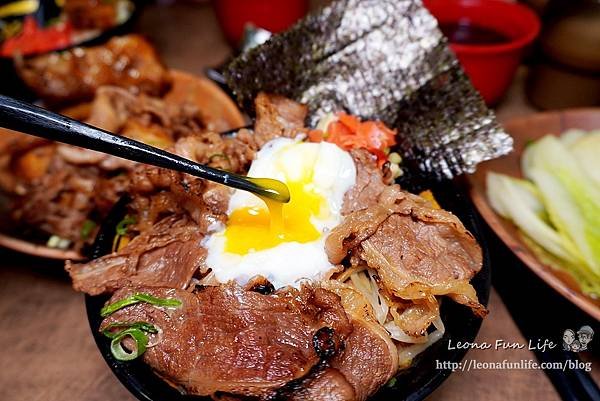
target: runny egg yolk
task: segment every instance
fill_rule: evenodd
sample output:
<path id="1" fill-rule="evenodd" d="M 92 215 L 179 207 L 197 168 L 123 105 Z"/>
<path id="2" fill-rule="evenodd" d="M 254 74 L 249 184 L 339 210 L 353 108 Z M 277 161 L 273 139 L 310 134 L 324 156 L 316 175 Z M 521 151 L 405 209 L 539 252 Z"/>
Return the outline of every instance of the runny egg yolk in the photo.
<path id="1" fill-rule="evenodd" d="M 249 192 L 236 190 L 229 200 L 227 213 L 228 219 L 225 225 L 216 224 L 212 233 L 203 240 L 202 244 L 207 250 L 206 262 L 218 282 L 225 283 L 233 280 L 242 285 L 257 276 L 263 276 L 277 289 L 289 285 L 297 287 L 307 280 L 317 280 L 329 273 L 334 267 L 329 261 L 325 249 L 325 242 L 329 231 L 342 222 L 341 212 L 345 194 L 356 182 L 356 168 L 351 156 L 336 145 L 326 142 L 310 143 L 288 138 L 276 138 L 264 145 L 253 160 L 247 176 L 257 181 L 262 177 L 279 180 L 287 185 L 291 196 L 290 202 L 285 204 L 273 202 L 267 206 L 264 201 Z"/>
<path id="2" fill-rule="evenodd" d="M 319 238 L 321 234 L 311 222 L 311 217 L 321 217 L 326 211 L 326 201 L 314 188 L 312 184 L 312 175 L 307 175 L 298 181 L 287 182 L 291 197 L 289 202 L 284 204 L 271 200 L 265 199 L 266 206 L 245 207 L 234 210 L 230 215 L 225 231 L 225 251 L 232 253 L 243 255 L 253 251 L 257 251 L 272 248 L 284 242 L 292 242 L 305 243 L 313 241 Z"/>

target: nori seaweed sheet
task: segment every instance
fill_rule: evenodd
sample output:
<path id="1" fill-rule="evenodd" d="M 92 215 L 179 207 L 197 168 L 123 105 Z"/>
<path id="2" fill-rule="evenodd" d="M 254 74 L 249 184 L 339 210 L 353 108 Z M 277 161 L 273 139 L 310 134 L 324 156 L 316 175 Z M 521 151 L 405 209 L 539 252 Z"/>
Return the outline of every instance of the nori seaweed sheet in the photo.
<path id="1" fill-rule="evenodd" d="M 339 0 L 308 16 L 284 33 L 274 36 L 267 42 L 239 56 L 226 67 L 225 74 L 228 84 L 245 110 L 252 113 L 253 100 L 260 90 L 283 95 L 309 105 L 309 125 L 314 126 L 325 112 L 343 110 L 366 119 L 379 119 L 399 131 L 399 149 L 411 165 L 427 175 L 439 178 L 450 178 L 466 172 L 473 172 L 477 163 L 509 153 L 512 149 L 512 139 L 497 123 L 493 112 L 489 110 L 464 73 L 438 27 L 435 19 L 418 0 Z"/>

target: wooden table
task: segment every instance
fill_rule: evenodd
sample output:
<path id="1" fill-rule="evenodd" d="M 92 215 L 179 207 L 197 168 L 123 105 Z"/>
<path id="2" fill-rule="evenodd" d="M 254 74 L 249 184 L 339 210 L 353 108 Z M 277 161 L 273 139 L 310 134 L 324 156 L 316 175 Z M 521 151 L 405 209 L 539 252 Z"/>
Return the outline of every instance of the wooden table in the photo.
<path id="1" fill-rule="evenodd" d="M 66 275 L 59 264 L 28 258 L 0 250 L 0 400 L 12 401 L 103 400 L 134 400 L 133 396 L 114 377 L 97 350 L 88 326 L 82 295 L 73 291 Z M 230 52 L 220 33 L 211 9 L 206 5 L 187 3 L 167 7 L 149 6 L 140 19 L 138 30 L 153 39 L 168 66 L 200 74 L 205 66 L 218 65 Z M 429 400 L 513 400 L 550 401 L 560 399 L 543 371 L 480 370 L 462 373 L 457 371 L 431 396 Z M 493 342 L 497 339 L 523 344 L 524 340 L 499 296 L 493 290 L 490 301 L 490 314 L 484 322 L 477 342 Z M 482 361 L 516 361 L 535 358 L 528 350 L 471 350 L 466 357 Z M 522 75 L 498 110 L 501 118 L 531 112 L 522 95 Z"/>

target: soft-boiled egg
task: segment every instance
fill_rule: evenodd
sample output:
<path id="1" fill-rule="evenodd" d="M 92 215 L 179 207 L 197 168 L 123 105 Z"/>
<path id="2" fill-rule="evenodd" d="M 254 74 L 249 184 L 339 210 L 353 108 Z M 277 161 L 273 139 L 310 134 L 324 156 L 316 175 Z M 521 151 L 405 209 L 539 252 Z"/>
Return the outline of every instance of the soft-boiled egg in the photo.
<path id="1" fill-rule="evenodd" d="M 291 200 L 286 204 L 271 205 L 271 213 L 263 200 L 248 192 L 236 190 L 229 201 L 227 224 L 218 228 L 203 242 L 208 251 L 206 262 L 219 282 L 234 280 L 243 285 L 254 276 L 260 275 L 267 279 L 277 288 L 289 285 L 298 287 L 303 280 L 316 280 L 326 275 L 334 267 L 329 263 L 324 247 L 325 239 L 329 231 L 342 221 L 341 210 L 345 193 L 356 183 L 356 168 L 350 154 L 336 145 L 327 142 L 311 143 L 285 138 L 276 138 L 265 145 L 258 153 L 247 176 L 273 178 L 285 182 L 290 190 Z"/>

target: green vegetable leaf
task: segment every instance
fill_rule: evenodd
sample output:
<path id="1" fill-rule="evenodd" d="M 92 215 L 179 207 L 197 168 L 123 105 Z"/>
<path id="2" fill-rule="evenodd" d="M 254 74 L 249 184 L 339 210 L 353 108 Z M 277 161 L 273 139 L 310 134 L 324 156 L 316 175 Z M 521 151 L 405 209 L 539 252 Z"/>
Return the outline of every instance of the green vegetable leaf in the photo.
<path id="1" fill-rule="evenodd" d="M 600 130 L 598 130 L 577 138 L 569 144 L 569 149 L 581 167 L 588 175 L 599 190 L 600 188 Z"/>
<path id="2" fill-rule="evenodd" d="M 525 150 L 527 163 L 523 167 L 524 174 L 538 187 L 552 223 L 560 234 L 564 245 L 577 255 L 580 262 L 600 276 L 600 191 L 590 178 L 588 174 L 581 166 L 565 144 L 555 136 L 547 135 Z"/>
<path id="3" fill-rule="evenodd" d="M 487 196 L 490 204 L 498 214 L 513 221 L 519 228 L 529 236 L 536 239 L 543 247 L 553 254 L 565 260 L 576 261 L 577 257 L 564 247 L 563 240 L 557 231 L 541 217 L 544 207 L 537 189 L 529 182 L 500 174 L 488 173 L 487 180 Z"/>
<path id="4" fill-rule="evenodd" d="M 571 130 L 559 137 L 548 135 L 527 146 L 521 158 L 522 172 L 529 181 L 490 172 L 487 177 L 487 194 L 491 205 L 497 213 L 513 221 L 528 240 L 529 248 L 546 264 L 570 272 L 585 293 L 591 296 L 599 296 L 600 290 L 600 131 L 590 132 Z"/>

